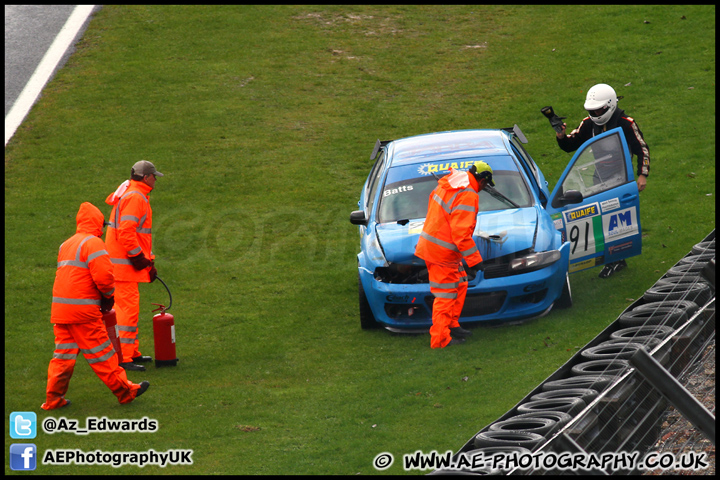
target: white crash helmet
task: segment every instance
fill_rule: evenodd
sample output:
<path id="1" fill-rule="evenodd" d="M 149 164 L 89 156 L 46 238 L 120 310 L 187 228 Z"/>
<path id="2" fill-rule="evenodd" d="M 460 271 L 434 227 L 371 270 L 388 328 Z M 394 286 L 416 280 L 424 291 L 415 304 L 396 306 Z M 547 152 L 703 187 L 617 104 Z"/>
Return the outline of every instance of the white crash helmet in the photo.
<path id="1" fill-rule="evenodd" d="M 606 84 L 596 84 L 588 91 L 584 107 L 588 112 L 592 121 L 598 125 L 604 125 L 609 121 L 616 109 L 618 100 L 616 93 L 612 87 Z"/>

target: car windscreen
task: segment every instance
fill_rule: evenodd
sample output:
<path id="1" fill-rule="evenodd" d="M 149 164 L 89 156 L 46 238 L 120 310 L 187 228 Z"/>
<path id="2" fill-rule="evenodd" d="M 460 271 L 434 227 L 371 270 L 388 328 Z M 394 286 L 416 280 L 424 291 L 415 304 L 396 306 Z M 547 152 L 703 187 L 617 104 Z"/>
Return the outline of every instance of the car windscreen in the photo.
<path id="1" fill-rule="evenodd" d="M 381 192 L 377 219 L 378 223 L 384 223 L 425 218 L 427 214 L 428 202 L 431 193 L 437 185 L 438 179 L 447 174 L 447 170 L 438 170 L 436 180 L 431 163 L 420 166 L 412 165 L 391 168 Z M 493 177 L 496 191 L 502 195 L 492 195 L 488 190 L 481 191 L 479 197 L 479 212 L 493 211 L 516 208 L 513 204 L 502 198 L 503 195 L 520 207 L 528 207 L 532 205 L 532 197 L 523 177 L 517 170 L 506 170 L 494 169 Z M 507 166 L 515 167 L 514 162 L 495 162 L 498 167 Z"/>

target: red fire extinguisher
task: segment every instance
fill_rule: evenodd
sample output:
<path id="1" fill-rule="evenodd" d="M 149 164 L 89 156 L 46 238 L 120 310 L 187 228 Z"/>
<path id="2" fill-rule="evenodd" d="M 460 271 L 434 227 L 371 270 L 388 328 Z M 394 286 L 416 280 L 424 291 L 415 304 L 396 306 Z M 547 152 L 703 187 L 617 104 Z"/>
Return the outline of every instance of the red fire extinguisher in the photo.
<path id="1" fill-rule="evenodd" d="M 122 352 L 120 342 L 115 310 L 111 309 L 110 311 L 102 313 L 102 317 L 107 331 L 108 336 L 118 357 L 118 364 L 123 362 Z"/>
<path id="2" fill-rule="evenodd" d="M 166 313 L 172 305 L 172 296 L 170 291 L 166 284 L 158 277 L 156 277 L 167 289 L 170 299 L 170 303 L 168 308 L 161 304 L 152 304 L 159 306 L 153 312 L 161 311 L 153 317 L 153 325 L 155 356 L 155 367 L 168 366 L 176 366 L 178 361 L 176 355 L 175 332 L 175 325 L 173 315 Z"/>

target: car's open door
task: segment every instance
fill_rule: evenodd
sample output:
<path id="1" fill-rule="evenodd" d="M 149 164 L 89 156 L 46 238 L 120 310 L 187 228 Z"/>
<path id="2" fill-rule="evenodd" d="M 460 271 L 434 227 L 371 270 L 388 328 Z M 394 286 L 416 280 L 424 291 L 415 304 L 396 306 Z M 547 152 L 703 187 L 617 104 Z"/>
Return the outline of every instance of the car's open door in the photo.
<path id="1" fill-rule="evenodd" d="M 571 243 L 569 272 L 574 272 L 641 254 L 641 234 L 638 190 L 630 153 L 622 128 L 616 128 L 590 139 L 580 147 L 563 173 L 551 196 L 546 208 L 554 220 L 556 229 L 561 230 L 564 240 Z M 577 203 L 580 197 L 575 191 L 582 193 L 582 201 Z"/>

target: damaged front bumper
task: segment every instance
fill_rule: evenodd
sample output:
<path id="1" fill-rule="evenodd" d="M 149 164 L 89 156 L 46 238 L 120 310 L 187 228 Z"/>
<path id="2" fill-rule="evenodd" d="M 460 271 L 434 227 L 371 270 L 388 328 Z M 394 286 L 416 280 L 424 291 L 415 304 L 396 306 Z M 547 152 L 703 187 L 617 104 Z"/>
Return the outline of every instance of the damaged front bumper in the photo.
<path id="1" fill-rule="evenodd" d="M 533 252 L 519 252 L 510 257 L 496 259 L 490 262 L 475 276 L 470 276 L 466 298 L 460 318 L 461 324 L 484 322 L 510 322 L 530 319 L 547 314 L 555 301 L 560 297 L 565 280 L 569 257 L 569 244 L 565 243 L 559 252 L 561 257 L 548 266 L 521 273 L 512 272 L 511 262 L 518 257 L 518 253 L 529 254 Z M 376 320 L 391 330 L 411 331 L 416 330 L 426 331 L 432 324 L 432 308 L 434 297 L 430 291 L 426 265 L 390 264 L 376 267 L 373 272 L 361 267 L 359 276 Z"/>

